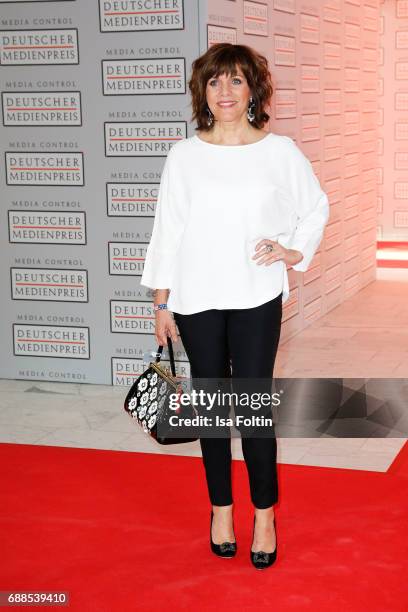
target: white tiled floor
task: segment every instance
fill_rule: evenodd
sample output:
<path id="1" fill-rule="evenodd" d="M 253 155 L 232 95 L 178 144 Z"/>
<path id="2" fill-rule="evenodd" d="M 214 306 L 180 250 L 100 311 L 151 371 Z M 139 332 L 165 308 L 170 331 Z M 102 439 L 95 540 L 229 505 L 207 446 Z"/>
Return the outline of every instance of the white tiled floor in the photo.
<path id="1" fill-rule="evenodd" d="M 293 377 L 408 378 L 408 309 L 406 297 L 408 290 L 408 270 L 378 269 L 377 281 L 371 284 L 287 342 L 280 345 L 274 371 L 276 377 Z M 145 435 L 123 411 L 124 390 L 120 387 L 13 380 L 2 379 L 0 383 L 0 442 L 4 442 L 105 449 L 196 456 L 201 456 L 199 442 L 161 446 Z M 284 463 L 379 471 L 386 471 L 405 441 L 405 438 L 325 438 L 279 438 L 278 443 L 278 461 Z M 233 458 L 242 459 L 240 439 L 235 437 L 232 441 Z"/>

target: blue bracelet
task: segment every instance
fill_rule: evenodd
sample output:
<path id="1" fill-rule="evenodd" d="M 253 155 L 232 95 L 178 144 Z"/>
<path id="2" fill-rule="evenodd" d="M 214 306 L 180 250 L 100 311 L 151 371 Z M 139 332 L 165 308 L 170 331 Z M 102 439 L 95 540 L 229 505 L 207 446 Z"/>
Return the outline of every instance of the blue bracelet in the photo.
<path id="1" fill-rule="evenodd" d="M 167 303 L 161 303 L 163 304 L 154 305 L 154 311 L 167 309 Z"/>

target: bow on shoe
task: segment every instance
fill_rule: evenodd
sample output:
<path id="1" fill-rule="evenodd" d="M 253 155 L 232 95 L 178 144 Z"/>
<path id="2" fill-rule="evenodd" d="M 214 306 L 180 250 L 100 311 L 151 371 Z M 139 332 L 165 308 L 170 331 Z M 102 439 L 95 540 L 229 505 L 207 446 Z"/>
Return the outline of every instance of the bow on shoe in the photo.
<path id="1" fill-rule="evenodd" d="M 267 553 L 263 551 L 258 551 L 254 553 L 253 552 L 255 562 L 268 563 L 269 561 L 269 553 Z"/>
<path id="2" fill-rule="evenodd" d="M 229 542 L 225 542 L 220 544 L 220 548 L 221 552 L 228 552 L 226 551 L 234 552 L 235 548 L 235 543 Z"/>

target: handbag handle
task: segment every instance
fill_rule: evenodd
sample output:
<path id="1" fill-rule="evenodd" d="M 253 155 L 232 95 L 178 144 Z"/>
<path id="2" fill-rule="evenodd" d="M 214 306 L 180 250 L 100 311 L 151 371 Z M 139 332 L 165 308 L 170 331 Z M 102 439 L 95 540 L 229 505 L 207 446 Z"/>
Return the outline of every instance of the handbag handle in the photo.
<path id="1" fill-rule="evenodd" d="M 170 360 L 171 371 L 173 376 L 176 377 L 176 373 L 174 356 L 172 342 L 170 337 L 167 337 L 168 344 L 168 348 Z M 159 345 L 155 362 L 160 362 L 160 361 L 162 354 L 163 349 L 163 345 Z"/>

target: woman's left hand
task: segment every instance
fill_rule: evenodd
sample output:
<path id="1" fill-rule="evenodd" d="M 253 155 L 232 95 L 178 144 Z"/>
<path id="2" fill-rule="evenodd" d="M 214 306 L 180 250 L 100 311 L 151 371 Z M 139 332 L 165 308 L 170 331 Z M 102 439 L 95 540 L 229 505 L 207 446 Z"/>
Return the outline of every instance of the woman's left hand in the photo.
<path id="1" fill-rule="evenodd" d="M 303 254 L 299 251 L 292 249 L 288 249 L 279 244 L 277 241 L 266 239 L 262 239 L 256 246 L 254 250 L 258 252 L 251 258 L 254 260 L 259 259 L 257 265 L 265 264 L 267 266 L 278 260 L 282 260 L 287 264 L 292 266 L 300 262 L 303 258 Z M 272 247 L 272 250 L 265 249 L 268 245 Z"/>

